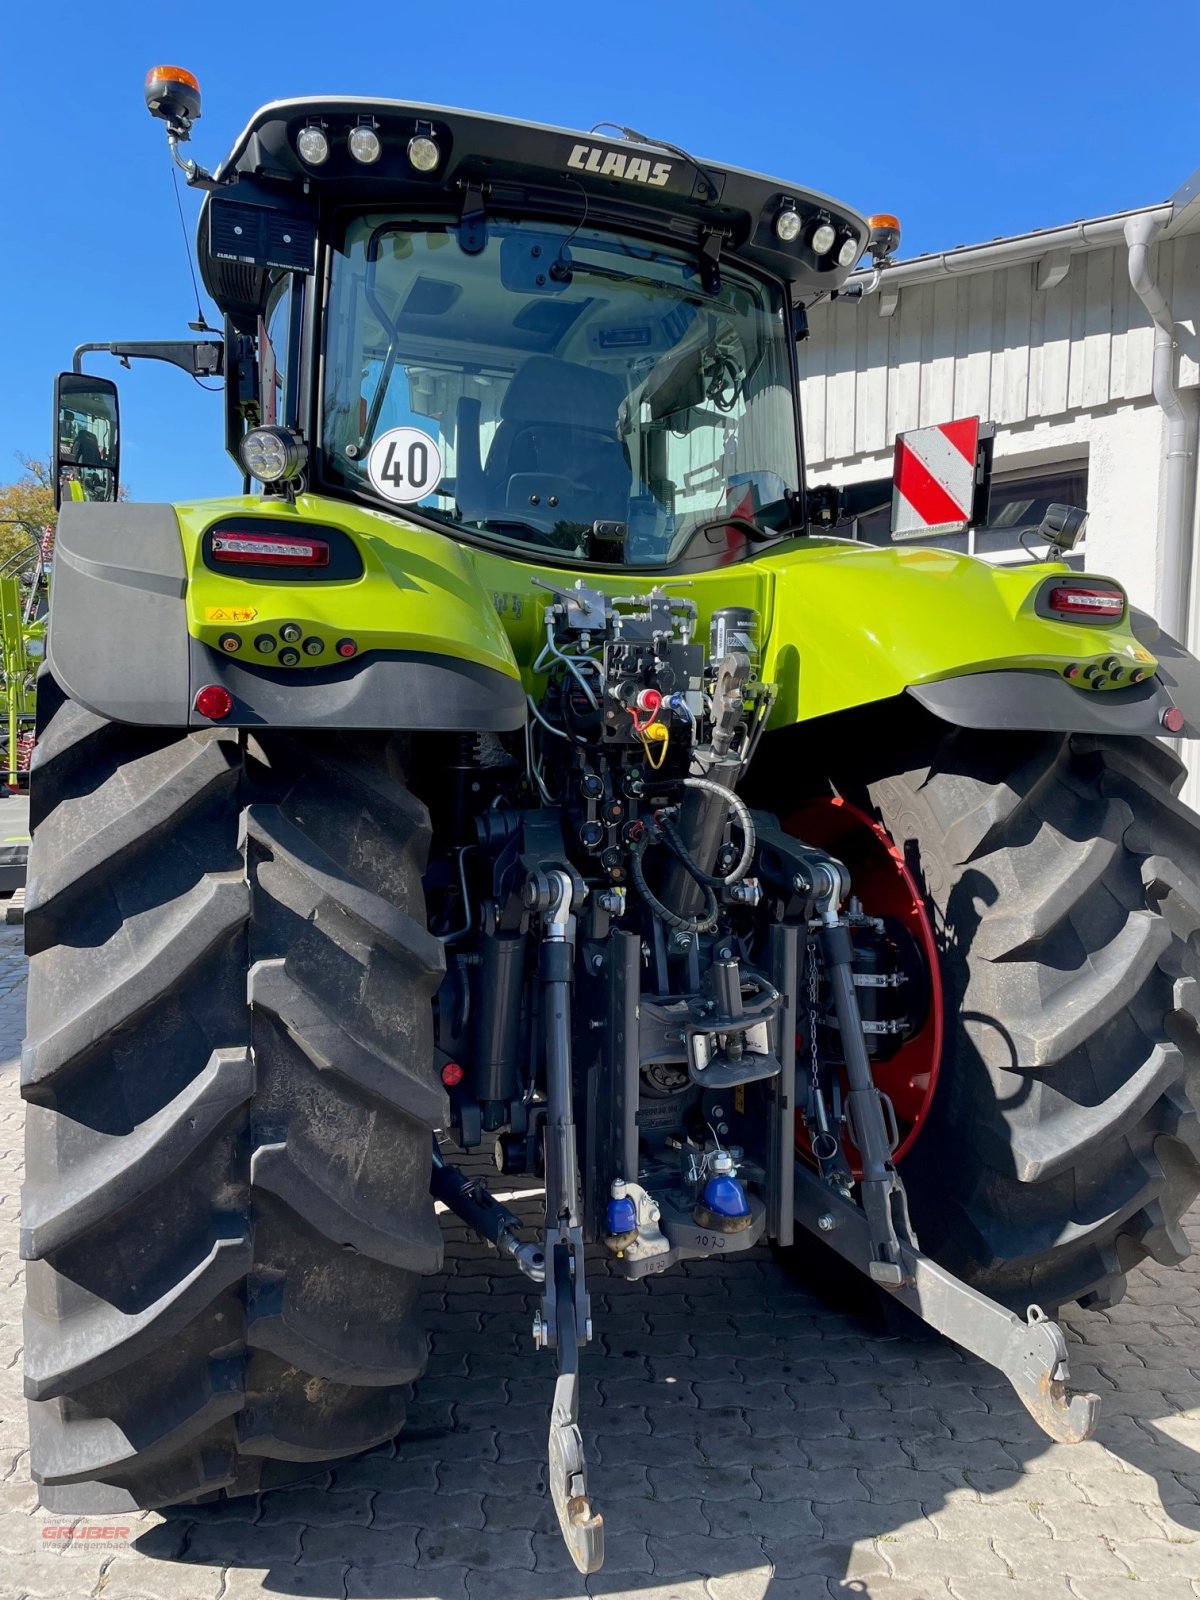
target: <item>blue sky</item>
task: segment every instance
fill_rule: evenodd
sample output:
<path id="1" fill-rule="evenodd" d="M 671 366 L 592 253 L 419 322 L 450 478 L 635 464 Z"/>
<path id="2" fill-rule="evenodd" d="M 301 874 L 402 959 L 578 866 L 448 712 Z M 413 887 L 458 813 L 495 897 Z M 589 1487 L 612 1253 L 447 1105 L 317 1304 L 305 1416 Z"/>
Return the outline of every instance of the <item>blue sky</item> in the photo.
<path id="1" fill-rule="evenodd" d="M 185 337 L 194 311 L 162 128 L 144 111 L 144 71 L 158 61 L 188 66 L 201 80 L 205 109 L 191 148 L 203 165 L 215 165 L 259 103 L 305 93 L 351 93 L 455 105 L 582 128 L 609 117 L 717 159 L 765 171 L 902 218 L 904 256 L 1162 200 L 1200 164 L 1200 128 L 1193 82 L 1200 28 L 1197 0 L 1145 0 L 1134 9 L 1111 0 L 1010 0 L 1009 5 L 850 3 L 825 8 L 780 0 L 610 0 L 602 6 L 525 0 L 251 4 L 70 0 L 47 6 L 8 0 L 0 36 L 0 230 L 0 483 L 17 474 L 14 452 L 47 452 L 53 375 L 82 341 Z M 125 373 L 104 356 L 93 367 L 121 379 L 124 477 L 136 499 L 181 499 L 236 489 L 237 477 L 222 448 L 221 402 L 174 368 L 146 362 Z M 194 233 L 199 196 L 183 191 L 189 235 Z"/>

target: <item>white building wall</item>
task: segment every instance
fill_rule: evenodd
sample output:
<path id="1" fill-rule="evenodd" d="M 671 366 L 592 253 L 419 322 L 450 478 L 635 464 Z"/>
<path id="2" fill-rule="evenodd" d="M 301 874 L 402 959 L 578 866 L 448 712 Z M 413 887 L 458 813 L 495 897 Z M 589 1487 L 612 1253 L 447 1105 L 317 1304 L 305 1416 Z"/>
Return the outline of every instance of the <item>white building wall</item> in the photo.
<path id="1" fill-rule="evenodd" d="M 814 471 L 848 463 L 861 454 L 889 451 L 896 432 L 974 413 L 1003 426 L 1151 399 L 1152 324 L 1129 282 L 1125 248 L 1110 246 L 1074 255 L 1063 281 L 1043 290 L 1036 284 L 1050 270 L 1046 259 L 903 286 L 893 304 L 885 274 L 881 291 L 857 301 L 825 302 L 810 311 L 811 337 L 799 346 L 808 460 Z M 1200 234 L 1191 234 L 1157 247 L 1158 279 L 1180 320 L 1193 325 L 1200 313 Z M 1179 380 L 1189 386 L 1200 383 L 1200 352 L 1194 339 L 1181 345 Z"/>

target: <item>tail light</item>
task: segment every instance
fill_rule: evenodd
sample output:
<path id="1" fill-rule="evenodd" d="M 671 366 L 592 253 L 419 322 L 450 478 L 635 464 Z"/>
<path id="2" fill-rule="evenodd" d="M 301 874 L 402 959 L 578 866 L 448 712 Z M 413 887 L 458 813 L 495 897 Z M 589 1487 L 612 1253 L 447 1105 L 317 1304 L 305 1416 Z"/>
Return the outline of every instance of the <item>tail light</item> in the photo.
<path id="1" fill-rule="evenodd" d="M 213 532 L 211 544 L 212 556 L 215 562 L 246 563 L 262 566 L 323 567 L 329 565 L 329 545 L 325 540 L 296 533 L 249 532 Z"/>
<path id="2" fill-rule="evenodd" d="M 1056 581 L 1045 592 L 1044 598 L 1048 613 L 1054 616 L 1101 622 L 1119 621 L 1124 617 L 1126 604 L 1124 593 L 1118 587 L 1088 583 L 1070 583 Z"/>

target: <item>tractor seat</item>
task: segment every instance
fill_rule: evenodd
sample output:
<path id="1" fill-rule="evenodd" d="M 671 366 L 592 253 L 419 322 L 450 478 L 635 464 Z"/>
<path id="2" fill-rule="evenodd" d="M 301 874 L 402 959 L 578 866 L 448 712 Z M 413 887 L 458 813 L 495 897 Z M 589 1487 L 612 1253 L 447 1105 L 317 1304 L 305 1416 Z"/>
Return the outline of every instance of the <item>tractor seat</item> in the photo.
<path id="1" fill-rule="evenodd" d="M 550 357 L 533 356 L 515 373 L 501 401 L 499 423 L 476 484 L 468 464 L 473 453 L 468 442 L 459 471 L 458 497 L 465 514 L 486 517 L 508 512 L 528 522 L 551 527 L 559 520 L 591 523 L 594 519 L 626 520 L 631 489 L 629 453 L 617 434 L 618 409 L 626 394 L 624 383 L 614 376 Z M 460 404 L 460 424 L 472 422 Z"/>

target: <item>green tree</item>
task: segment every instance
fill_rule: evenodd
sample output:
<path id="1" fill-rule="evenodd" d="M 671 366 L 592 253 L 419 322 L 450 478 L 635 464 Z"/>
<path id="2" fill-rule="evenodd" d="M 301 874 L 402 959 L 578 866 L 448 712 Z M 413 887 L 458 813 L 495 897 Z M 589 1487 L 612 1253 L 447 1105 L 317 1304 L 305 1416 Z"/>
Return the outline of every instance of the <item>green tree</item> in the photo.
<path id="1" fill-rule="evenodd" d="M 51 467 L 47 460 L 17 452 L 16 458 L 21 468 L 21 475 L 13 482 L 0 485 L 0 567 L 20 550 L 28 549 L 31 540 L 40 544 L 48 528 L 53 533 L 57 519 L 57 512 L 54 506 Z M 129 496 L 124 484 L 118 487 L 118 498 L 124 500 Z"/>
<path id="2" fill-rule="evenodd" d="M 50 468 L 46 461 L 18 453 L 17 458 L 22 469 L 21 476 L 11 483 L 0 485 L 0 566 L 19 551 L 28 547 L 31 540 L 40 542 L 47 528 L 54 529 L 57 516 L 54 506 Z"/>

